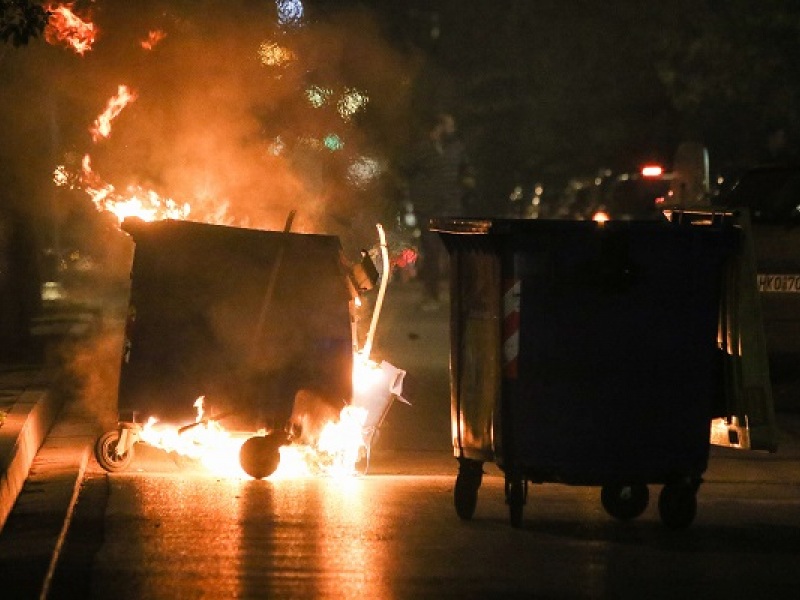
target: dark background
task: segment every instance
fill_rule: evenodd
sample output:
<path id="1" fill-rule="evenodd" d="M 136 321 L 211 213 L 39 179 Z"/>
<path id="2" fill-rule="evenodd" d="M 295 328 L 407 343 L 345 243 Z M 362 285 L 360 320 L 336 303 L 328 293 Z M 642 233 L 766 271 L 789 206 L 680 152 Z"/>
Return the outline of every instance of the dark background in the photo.
<path id="1" fill-rule="evenodd" d="M 404 158 L 428 116 L 442 110 L 454 113 L 476 169 L 480 201 L 487 212 L 501 213 L 514 185 L 542 182 L 547 190 L 561 191 L 569 178 L 592 176 L 602 167 L 625 172 L 654 159 L 668 166 L 681 141 L 699 141 L 708 148 L 712 174 L 759 162 L 769 130 L 782 126 L 793 143 L 799 133 L 800 4 L 792 0 L 678 0 L 671 2 L 564 0 L 469 2 L 461 0 L 319 0 L 147 1 L 137 2 L 76 2 L 75 11 L 89 13 L 100 30 L 94 49 L 82 57 L 38 38 L 16 48 L 7 43 L 0 51 L 0 167 L 3 201 L 82 230 L 97 217 L 82 195 L 52 188 L 52 167 L 91 151 L 94 167 L 120 189 L 134 182 L 178 199 L 197 197 L 197 182 L 204 178 L 211 201 L 228 202 L 234 223 L 279 229 L 289 209 L 298 209 L 298 228 L 336 233 L 358 231 L 360 224 L 389 219 L 402 194 Z M 92 148 L 85 131 L 120 82 L 136 88 L 140 96 L 115 122 L 111 139 Z M 335 94 L 352 87 L 369 93 L 369 105 L 345 123 L 328 106 L 318 110 L 303 99 L 309 85 L 327 86 Z M 297 60 L 279 71 L 266 69 L 252 58 L 260 41 L 269 38 L 296 52 Z M 348 170 L 361 155 L 376 158 L 381 174 L 366 185 L 352 185 Z M 136 40 L 155 27 L 168 32 L 164 42 L 150 54 L 136 49 Z M 344 143 L 340 152 L 310 147 L 307 142 L 334 131 Z M 266 149 L 279 136 L 288 149 L 276 160 Z"/>

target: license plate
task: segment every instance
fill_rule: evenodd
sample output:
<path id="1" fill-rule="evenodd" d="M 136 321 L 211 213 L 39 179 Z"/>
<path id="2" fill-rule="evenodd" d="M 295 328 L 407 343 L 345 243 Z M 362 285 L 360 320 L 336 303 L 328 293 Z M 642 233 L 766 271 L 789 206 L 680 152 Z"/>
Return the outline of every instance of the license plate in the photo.
<path id="1" fill-rule="evenodd" d="M 757 279 L 759 291 L 764 292 L 800 293 L 800 274 L 777 275 L 767 274 L 759 274 Z"/>

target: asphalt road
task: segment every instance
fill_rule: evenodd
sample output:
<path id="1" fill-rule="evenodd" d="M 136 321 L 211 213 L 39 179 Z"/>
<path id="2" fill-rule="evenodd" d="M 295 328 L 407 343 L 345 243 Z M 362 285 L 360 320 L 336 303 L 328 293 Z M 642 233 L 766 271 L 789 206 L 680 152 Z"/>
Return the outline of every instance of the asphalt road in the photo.
<path id="1" fill-rule="evenodd" d="M 83 598 L 673 598 L 677 593 L 690 598 L 796 598 L 795 570 L 798 556 L 797 487 L 771 485 L 766 499 L 762 485 L 710 484 L 703 488 L 700 517 L 688 531 L 666 531 L 652 509 L 636 522 L 623 524 L 610 520 L 600 507 L 597 489 L 536 485 L 528 503 L 525 526 L 520 530 L 509 528 L 501 478 L 490 477 L 481 489 L 479 509 L 473 521 L 463 524 L 452 511 L 452 476 L 375 475 L 344 482 L 318 478 L 278 482 L 230 480 L 150 471 L 110 477 L 89 477 L 82 492 L 106 501 L 101 521 L 77 512 L 74 526 L 84 529 L 68 543 L 50 597 L 65 597 L 79 590 Z M 95 529 L 101 540 L 85 535 Z"/>
<path id="2" fill-rule="evenodd" d="M 779 415 L 781 451 L 771 456 L 716 448 L 698 495 L 698 516 L 690 528 L 673 532 L 661 524 L 655 502 L 659 486 L 651 486 L 651 503 L 642 516 L 631 522 L 614 521 L 601 507 L 598 488 L 548 484 L 531 486 L 521 529 L 511 528 L 501 472 L 489 463 L 478 496 L 478 506 L 471 522 L 458 519 L 452 503 L 457 467 L 450 444 L 447 312 L 422 313 L 415 310 L 416 284 L 390 288 L 376 340 L 376 354 L 407 372 L 403 394 L 413 406 L 393 405 L 373 449 L 373 458 L 368 475 L 342 480 L 320 477 L 260 481 L 213 476 L 193 465 L 179 464 L 164 452 L 142 447 L 129 471 L 109 476 L 89 460 L 66 538 L 47 589 L 48 598 L 670 598 L 797 598 L 797 567 L 800 557 L 800 434 L 797 415 Z M 25 526 L 46 528 L 49 512 L 45 506 L 17 516 L 0 541 L 5 547 L 25 538 Z M 35 568 L 26 579 L 22 560 L 13 578 L 21 598 L 38 597 Z"/>

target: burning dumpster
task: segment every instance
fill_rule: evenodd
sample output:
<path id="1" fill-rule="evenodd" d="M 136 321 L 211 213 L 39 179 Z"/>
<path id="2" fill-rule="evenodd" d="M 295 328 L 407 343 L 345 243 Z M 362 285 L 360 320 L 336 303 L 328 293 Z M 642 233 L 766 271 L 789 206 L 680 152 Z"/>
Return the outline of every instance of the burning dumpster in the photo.
<path id="1" fill-rule="evenodd" d="M 284 441 L 298 395 L 339 410 L 352 395 L 354 338 L 350 310 L 352 295 L 349 274 L 343 262 L 340 242 L 335 236 L 254 230 L 184 221 L 167 220 L 148 223 L 126 220 L 123 226 L 135 243 L 128 322 L 118 397 L 121 414 L 142 413 L 182 422 L 192 419 L 194 399 L 204 397 L 205 409 L 212 419 L 225 418 L 225 427 L 247 432 L 265 431 L 258 443 L 244 444 L 241 458 L 246 471 L 256 477 L 268 476 L 277 464 L 277 449 Z M 102 467 L 112 471 L 128 467 L 133 445 L 125 436 L 137 437 L 136 418 L 123 418 L 121 430 L 108 432 L 98 440 L 95 453 Z M 253 449 L 270 456 L 253 458 Z"/>
<path id="2" fill-rule="evenodd" d="M 690 222 L 651 221 L 439 220 L 432 221 L 451 257 L 451 396 L 453 447 L 460 466 L 454 493 L 456 511 L 463 520 L 473 518 L 484 462 L 495 462 L 503 471 L 512 527 L 520 527 L 529 482 L 601 486 L 601 502 L 608 513 L 619 519 L 635 518 L 645 510 L 649 500 L 648 484 L 663 484 L 658 507 L 663 522 L 674 529 L 689 526 L 696 513 L 696 494 L 708 462 L 711 418 L 726 414 L 725 352 L 721 347 L 720 307 L 727 264 L 739 249 L 740 233 L 729 219 L 712 218 Z"/>

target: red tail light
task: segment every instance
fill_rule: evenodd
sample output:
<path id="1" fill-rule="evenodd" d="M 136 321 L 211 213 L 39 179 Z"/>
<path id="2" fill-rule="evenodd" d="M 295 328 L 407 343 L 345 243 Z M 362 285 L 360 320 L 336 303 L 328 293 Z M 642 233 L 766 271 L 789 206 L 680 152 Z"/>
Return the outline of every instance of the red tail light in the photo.
<path id="1" fill-rule="evenodd" d="M 660 177 L 663 173 L 663 168 L 658 165 L 646 165 L 641 169 L 641 173 L 643 177 Z"/>

